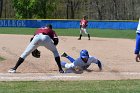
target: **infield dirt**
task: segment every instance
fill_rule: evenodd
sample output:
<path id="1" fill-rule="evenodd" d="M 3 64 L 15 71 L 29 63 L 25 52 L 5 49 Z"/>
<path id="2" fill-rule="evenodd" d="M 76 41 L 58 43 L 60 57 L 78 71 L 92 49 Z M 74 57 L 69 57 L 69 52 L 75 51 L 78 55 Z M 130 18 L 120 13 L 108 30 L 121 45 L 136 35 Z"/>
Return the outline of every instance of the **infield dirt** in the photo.
<path id="1" fill-rule="evenodd" d="M 140 63 L 135 62 L 134 47 L 135 49 L 135 40 L 130 39 L 100 38 L 95 37 L 91 37 L 91 41 L 90 39 L 89 41 L 87 37 L 83 37 L 82 40 L 78 40 L 77 41 L 78 37 L 69 37 L 63 36 L 59 37 L 60 41 L 57 47 L 60 55 L 64 52 L 68 53 L 71 57 L 77 58 L 79 57 L 79 53 L 82 49 L 86 49 L 88 50 L 90 55 L 97 57 L 102 62 L 103 66 L 103 71 L 99 72 L 98 67 L 96 64 L 92 64 L 89 68 L 91 70 L 90 72 L 86 71 L 80 74 L 71 73 L 59 74 L 57 66 L 53 57 L 53 55 L 50 51 L 43 47 L 42 46 L 38 48 L 41 52 L 41 58 L 38 59 L 33 57 L 30 55 L 26 58 L 23 64 L 17 69 L 17 73 L 12 74 L 7 72 L 9 68 L 13 67 L 21 54 L 29 43 L 29 41 L 32 36 L 30 35 L 9 35 L 1 34 L 0 37 L 0 56 L 4 57 L 6 60 L 0 62 L 0 79 L 1 81 L 8 80 L 56 80 L 60 79 L 65 80 L 110 80 L 131 79 L 140 79 Z M 64 61 L 69 62 L 66 58 L 61 58 L 61 61 Z"/>

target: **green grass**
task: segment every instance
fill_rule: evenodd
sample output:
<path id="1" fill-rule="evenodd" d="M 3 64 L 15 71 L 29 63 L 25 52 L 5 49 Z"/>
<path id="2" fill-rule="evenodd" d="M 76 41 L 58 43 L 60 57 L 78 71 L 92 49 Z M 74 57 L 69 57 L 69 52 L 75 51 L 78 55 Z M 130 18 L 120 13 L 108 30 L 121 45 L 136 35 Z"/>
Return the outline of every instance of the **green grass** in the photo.
<path id="1" fill-rule="evenodd" d="M 125 38 L 134 39 L 135 38 L 135 34 L 136 34 L 134 30 L 119 30 L 105 29 L 88 29 L 88 31 L 92 37 L 98 37 L 113 38 Z M 66 36 L 79 36 L 79 29 L 56 29 L 56 31 L 57 31 L 59 35 Z"/>
<path id="2" fill-rule="evenodd" d="M 4 82 L 0 82 L 0 93 L 140 93 L 140 80 L 117 80 L 115 81 L 22 81 Z"/>
<path id="3" fill-rule="evenodd" d="M 0 34 L 20 34 L 29 35 L 33 35 L 36 28 L 0 28 Z"/>
<path id="4" fill-rule="evenodd" d="M 0 57 L 0 61 L 6 60 L 2 57 Z"/>
<path id="5" fill-rule="evenodd" d="M 98 37 L 113 38 L 122 38 L 135 39 L 135 34 L 136 36 L 135 30 L 120 30 L 104 29 L 88 29 L 89 34 L 90 32 L 91 37 Z M 1 28 L 0 30 L 0 34 L 20 34 L 29 35 L 33 35 L 36 29 L 37 28 Z M 79 36 L 79 29 L 54 29 L 59 36 Z"/>

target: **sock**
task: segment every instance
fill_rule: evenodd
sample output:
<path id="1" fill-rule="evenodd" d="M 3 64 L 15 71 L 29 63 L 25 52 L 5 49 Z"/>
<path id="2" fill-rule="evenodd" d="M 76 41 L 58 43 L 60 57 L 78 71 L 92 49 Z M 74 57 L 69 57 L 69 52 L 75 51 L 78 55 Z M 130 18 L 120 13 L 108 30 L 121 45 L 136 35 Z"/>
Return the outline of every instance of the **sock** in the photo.
<path id="1" fill-rule="evenodd" d="M 61 68 L 62 70 L 61 66 L 60 57 L 55 57 L 55 60 L 60 70 Z"/>
<path id="2" fill-rule="evenodd" d="M 90 35 L 88 33 L 88 37 L 90 41 Z"/>
<path id="3" fill-rule="evenodd" d="M 81 39 L 82 35 L 81 33 L 79 39 Z"/>
<path id="4" fill-rule="evenodd" d="M 102 65 L 100 61 L 98 59 L 98 66 L 100 69 L 101 71 L 102 69 Z"/>
<path id="5" fill-rule="evenodd" d="M 20 57 L 17 62 L 14 68 L 16 70 L 19 66 L 22 62 L 23 64 L 24 59 Z"/>

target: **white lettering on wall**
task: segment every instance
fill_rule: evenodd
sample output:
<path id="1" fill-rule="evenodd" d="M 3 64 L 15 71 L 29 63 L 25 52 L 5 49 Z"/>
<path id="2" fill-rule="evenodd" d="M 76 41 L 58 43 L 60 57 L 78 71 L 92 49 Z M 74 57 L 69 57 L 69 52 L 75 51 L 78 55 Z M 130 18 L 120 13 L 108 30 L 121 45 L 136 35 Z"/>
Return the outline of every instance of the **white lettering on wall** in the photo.
<path id="1" fill-rule="evenodd" d="M 0 20 L 0 27 L 25 27 L 26 25 L 25 24 L 25 20 Z"/>

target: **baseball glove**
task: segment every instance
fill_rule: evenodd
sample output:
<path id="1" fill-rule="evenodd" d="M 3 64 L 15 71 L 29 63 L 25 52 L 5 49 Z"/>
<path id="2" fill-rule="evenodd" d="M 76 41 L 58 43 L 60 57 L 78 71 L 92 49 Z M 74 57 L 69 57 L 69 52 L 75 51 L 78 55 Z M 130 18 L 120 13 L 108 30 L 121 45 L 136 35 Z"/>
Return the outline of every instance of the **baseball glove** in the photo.
<path id="1" fill-rule="evenodd" d="M 32 52 L 32 56 L 36 58 L 40 58 L 40 54 L 41 52 L 36 49 Z"/>

